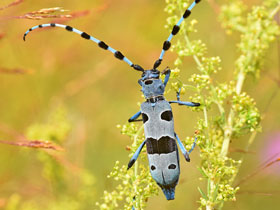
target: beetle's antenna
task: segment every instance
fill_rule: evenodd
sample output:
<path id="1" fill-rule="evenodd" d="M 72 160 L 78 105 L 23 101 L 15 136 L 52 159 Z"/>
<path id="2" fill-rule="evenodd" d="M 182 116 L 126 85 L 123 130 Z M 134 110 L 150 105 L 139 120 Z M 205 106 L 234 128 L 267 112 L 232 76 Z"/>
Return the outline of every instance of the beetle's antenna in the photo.
<path id="1" fill-rule="evenodd" d="M 93 42 L 97 43 L 99 47 L 105 50 L 108 50 L 113 53 L 116 58 L 120 60 L 122 60 L 128 64 L 134 69 L 138 71 L 142 71 L 143 73 L 144 69 L 139 65 L 133 64 L 128 58 L 124 56 L 121 52 L 114 49 L 109 46 L 104 42 L 99 40 L 92 36 L 86 33 L 67 25 L 58 24 L 54 23 L 49 23 L 47 24 L 43 24 L 35 26 L 26 31 L 23 37 L 24 42 L 25 41 L 27 34 L 32 31 L 38 28 L 51 27 L 60 27 L 65 29 L 70 32 L 73 32 L 79 34 L 82 38 L 93 41 Z"/>
<path id="2" fill-rule="evenodd" d="M 160 66 L 161 63 L 164 55 L 166 51 L 170 48 L 171 44 L 171 39 L 178 33 L 180 29 L 180 25 L 184 19 L 186 19 L 191 13 L 191 11 L 196 4 L 200 2 L 200 0 L 195 0 L 186 10 L 183 15 L 177 23 L 178 24 L 174 25 L 172 31 L 167 40 L 163 43 L 163 47 L 159 58 L 154 64 L 153 68 L 155 69 Z"/>

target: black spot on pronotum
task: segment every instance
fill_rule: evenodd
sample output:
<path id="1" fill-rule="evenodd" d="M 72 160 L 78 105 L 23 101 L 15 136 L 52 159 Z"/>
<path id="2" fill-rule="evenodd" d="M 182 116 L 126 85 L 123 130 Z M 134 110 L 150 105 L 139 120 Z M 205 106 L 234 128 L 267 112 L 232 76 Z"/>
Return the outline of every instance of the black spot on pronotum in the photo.
<path id="1" fill-rule="evenodd" d="M 191 13 L 191 11 L 187 9 L 184 14 L 183 17 L 183 18 L 187 18 Z"/>
<path id="2" fill-rule="evenodd" d="M 144 113 L 142 113 L 143 124 L 144 123 L 147 121 L 148 121 L 149 118 L 147 117 L 149 116 Z"/>
<path id="3" fill-rule="evenodd" d="M 163 50 L 167 51 L 169 48 L 170 48 L 171 44 L 169 41 L 165 41 L 163 45 Z"/>
<path id="4" fill-rule="evenodd" d="M 72 30 L 73 32 L 73 28 L 70 26 L 66 26 L 65 28 L 66 30 L 71 32 Z"/>
<path id="5" fill-rule="evenodd" d="M 145 85 L 149 85 L 153 83 L 153 80 L 147 80 L 146 82 L 145 80 Z"/>
<path id="6" fill-rule="evenodd" d="M 176 35 L 180 29 L 181 28 L 177 25 L 174 25 L 173 29 L 172 30 L 172 35 Z"/>
<path id="7" fill-rule="evenodd" d="M 51 27 L 55 27 L 56 26 L 55 23 L 51 23 L 50 25 Z"/>
<path id="8" fill-rule="evenodd" d="M 86 39 L 90 39 L 90 35 L 86 34 L 88 33 L 82 32 L 81 37 L 85 38 Z"/>
<path id="9" fill-rule="evenodd" d="M 202 0 L 195 0 L 195 2 L 196 4 L 200 2 Z"/>
<path id="10" fill-rule="evenodd" d="M 106 50 L 108 49 L 108 45 L 104 42 L 102 41 L 101 40 L 98 44 L 99 47 Z"/>
<path id="11" fill-rule="evenodd" d="M 164 111 L 161 115 L 161 119 L 167 121 L 171 121 L 173 118 L 172 111 L 168 110 L 169 111 Z"/>
<path id="12" fill-rule="evenodd" d="M 116 51 L 114 54 L 116 58 L 117 58 L 121 60 L 123 60 L 124 56 L 120 51 Z"/>
<path id="13" fill-rule="evenodd" d="M 151 169 L 152 171 L 156 169 L 157 168 L 153 165 L 151 165 Z"/>
<path id="14" fill-rule="evenodd" d="M 170 164 L 168 167 L 168 169 L 176 169 L 176 165 L 174 164 Z"/>

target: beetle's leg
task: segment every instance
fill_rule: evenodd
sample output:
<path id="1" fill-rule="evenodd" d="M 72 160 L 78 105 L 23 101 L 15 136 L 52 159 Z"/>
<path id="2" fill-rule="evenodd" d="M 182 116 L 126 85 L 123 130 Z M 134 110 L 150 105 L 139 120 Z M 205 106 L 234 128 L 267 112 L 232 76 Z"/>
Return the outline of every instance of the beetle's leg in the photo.
<path id="1" fill-rule="evenodd" d="M 190 149 L 188 153 L 190 154 L 192 152 L 196 145 L 197 137 L 195 137 L 195 139 L 191 149 Z"/>
<path id="2" fill-rule="evenodd" d="M 165 74 L 164 85 L 165 88 L 169 80 L 171 72 L 171 71 L 168 67 L 161 73 Z"/>
<path id="3" fill-rule="evenodd" d="M 177 142 L 181 150 L 181 151 L 183 154 L 187 162 L 190 162 L 190 159 L 189 154 L 180 140 L 177 134 L 175 133 L 174 133 L 177 140 Z"/>
<path id="4" fill-rule="evenodd" d="M 184 105 L 193 107 L 200 106 L 200 103 L 193 102 L 183 101 L 169 101 L 170 105 L 172 103 L 177 103 L 179 105 Z"/>
<path id="5" fill-rule="evenodd" d="M 181 87 L 180 87 L 178 92 L 176 94 L 177 100 L 180 101 Z"/>
<path id="6" fill-rule="evenodd" d="M 142 121 L 142 119 L 138 119 L 138 118 L 141 114 L 141 111 L 138 112 L 130 118 L 129 117 L 128 122 Z"/>
<path id="7" fill-rule="evenodd" d="M 176 95 L 177 99 L 177 101 L 169 101 L 170 105 L 172 103 L 177 103 L 179 105 L 184 105 L 193 107 L 200 106 L 200 103 L 192 102 L 185 101 L 181 101 L 180 98 L 181 88 L 180 88 Z"/>
<path id="8" fill-rule="evenodd" d="M 135 162 L 137 159 L 140 153 L 146 142 L 146 141 L 147 140 L 143 141 L 136 151 L 133 155 L 128 164 L 128 166 L 127 170 L 132 167 Z"/>

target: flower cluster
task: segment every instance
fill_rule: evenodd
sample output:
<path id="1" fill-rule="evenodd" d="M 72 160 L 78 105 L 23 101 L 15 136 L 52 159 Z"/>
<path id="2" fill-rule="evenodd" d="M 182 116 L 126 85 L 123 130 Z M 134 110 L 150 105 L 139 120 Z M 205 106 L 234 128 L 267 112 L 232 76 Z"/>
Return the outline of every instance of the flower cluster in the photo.
<path id="1" fill-rule="evenodd" d="M 118 184 L 113 191 L 110 192 L 104 191 L 104 194 L 102 198 L 103 203 L 97 202 L 96 204 L 101 210 L 120 209 L 131 210 L 132 208 L 137 209 L 144 209 L 149 197 L 153 196 L 158 194 L 158 187 L 154 181 L 153 181 L 148 168 L 145 164 L 140 163 L 139 164 L 140 160 L 138 160 L 130 170 L 127 170 L 127 165 L 121 165 L 117 160 L 113 170 L 107 178 L 113 178 Z M 130 123 L 122 126 L 118 125 L 122 133 L 129 136 L 133 139 L 133 143 L 131 147 L 127 147 L 130 152 L 129 158 L 130 156 L 131 158 L 133 154 L 142 142 L 144 139 L 143 133 L 143 129 L 138 127 L 134 123 Z M 146 153 L 144 148 L 138 159 L 145 159 Z"/>
<path id="2" fill-rule="evenodd" d="M 260 122 L 261 116 L 254 100 L 246 92 L 242 90 L 245 80 L 249 75 L 258 78 L 269 47 L 280 33 L 279 25 L 272 19 L 280 8 L 279 0 L 266 0 L 259 6 L 254 6 L 250 12 L 241 0 L 231 0 L 228 4 L 221 6 L 219 18 L 223 26 L 230 34 L 234 32 L 240 33 L 240 42 L 238 46 L 239 56 L 232 68 L 233 70 L 235 65 L 235 77 L 228 81 L 217 81 L 215 75 L 222 71 L 220 56 L 208 57 L 206 44 L 199 40 L 191 40 L 189 35 L 195 32 L 196 20 L 183 21 L 176 39 L 171 48 L 177 55 L 171 75 L 171 83 L 170 88 L 167 92 L 180 90 L 183 95 L 187 88 L 195 93 L 189 97 L 191 101 L 198 102 L 202 105 L 191 110 L 201 112 L 203 117 L 197 121 L 196 131 L 197 143 L 200 149 L 201 164 L 199 170 L 202 176 L 202 180 L 206 180 L 206 187 L 197 187 L 201 195 L 199 208 L 213 209 L 222 208 L 225 201 L 236 201 L 235 193 L 240 189 L 233 184 L 242 161 L 241 159 L 234 159 L 228 154 L 230 142 L 245 135 L 252 135 L 248 140 L 247 147 L 251 144 L 256 132 L 261 130 Z M 113 209 L 118 206 L 121 200 L 125 202 L 124 207 L 128 209 L 132 206 L 142 210 L 148 197 L 157 194 L 157 188 L 151 178 L 145 166 L 137 165 L 135 171 L 126 172 L 125 167 L 117 164 L 110 176 L 122 183 L 111 193 L 106 192 L 103 197 L 104 203 L 97 205 L 102 209 Z M 168 15 L 166 29 L 171 30 L 192 0 L 166 0 L 166 11 Z M 192 75 L 189 80 L 190 84 L 186 84 L 180 80 L 180 74 L 185 56 L 191 56 L 196 64 L 198 72 Z M 135 140 L 131 149 L 133 153 L 143 140 L 143 135 L 141 129 L 132 124 L 122 126 L 122 132 Z M 194 141 L 194 137 L 188 137 L 182 142 L 189 146 Z M 136 172 L 140 169 L 139 174 Z"/>

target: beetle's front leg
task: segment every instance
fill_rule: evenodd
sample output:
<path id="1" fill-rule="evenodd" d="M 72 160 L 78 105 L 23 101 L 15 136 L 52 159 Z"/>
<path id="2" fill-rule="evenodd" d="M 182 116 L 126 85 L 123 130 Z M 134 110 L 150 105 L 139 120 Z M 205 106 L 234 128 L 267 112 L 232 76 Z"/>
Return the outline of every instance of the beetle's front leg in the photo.
<path id="1" fill-rule="evenodd" d="M 129 117 L 128 122 L 142 121 L 142 119 L 138 119 L 141 114 L 141 111 L 138 112 L 130 118 Z"/>
<path id="2" fill-rule="evenodd" d="M 171 71 L 167 66 L 167 68 L 163 70 L 162 74 L 165 74 L 164 85 L 165 88 L 169 80 L 171 72 Z"/>

